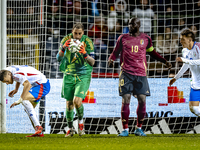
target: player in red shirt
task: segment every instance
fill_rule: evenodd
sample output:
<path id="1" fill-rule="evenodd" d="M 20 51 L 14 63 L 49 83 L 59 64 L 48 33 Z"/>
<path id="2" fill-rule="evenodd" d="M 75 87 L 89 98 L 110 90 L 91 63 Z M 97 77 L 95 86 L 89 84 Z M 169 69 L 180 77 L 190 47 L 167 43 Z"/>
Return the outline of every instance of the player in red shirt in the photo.
<path id="1" fill-rule="evenodd" d="M 108 60 L 109 67 L 113 67 L 114 61 L 120 54 L 120 58 L 121 72 L 119 78 L 119 95 L 122 96 L 121 118 L 124 131 L 117 136 L 128 136 L 129 134 L 128 122 L 130 111 L 129 106 L 132 93 L 138 99 L 137 116 L 137 127 L 133 134 L 140 136 L 146 136 L 141 129 L 146 111 L 146 96 L 150 96 L 150 92 L 148 83 L 146 75 L 146 52 L 150 53 L 150 56 L 159 61 L 163 63 L 170 69 L 172 65 L 155 51 L 152 45 L 152 40 L 147 34 L 139 32 L 140 24 L 140 20 L 137 18 L 131 18 L 129 21 L 129 34 L 122 34 L 118 39 L 115 47 Z"/>

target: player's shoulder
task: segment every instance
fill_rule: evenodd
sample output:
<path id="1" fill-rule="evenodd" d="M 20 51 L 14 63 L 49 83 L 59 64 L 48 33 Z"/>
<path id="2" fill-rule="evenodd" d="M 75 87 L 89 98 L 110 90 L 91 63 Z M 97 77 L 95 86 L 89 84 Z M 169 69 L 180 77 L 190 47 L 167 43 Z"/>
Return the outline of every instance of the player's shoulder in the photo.
<path id="1" fill-rule="evenodd" d="M 195 42 L 195 47 L 198 47 L 200 50 L 200 42 Z"/>
<path id="2" fill-rule="evenodd" d="M 90 38 L 86 35 L 82 35 L 82 38 L 81 38 L 83 41 L 92 42 L 91 38 Z"/>
<path id="3" fill-rule="evenodd" d="M 150 40 L 151 40 L 151 38 L 148 34 L 144 33 L 141 33 L 140 36 L 142 38 L 146 38 Z"/>
<path id="4" fill-rule="evenodd" d="M 189 52 L 190 51 L 186 48 L 183 48 L 182 51 L 182 55 L 185 59 L 186 57 Z"/>
<path id="5" fill-rule="evenodd" d="M 123 33 L 125 34 L 121 34 L 118 38 L 118 40 L 120 40 L 127 37 L 130 37 L 129 33 Z"/>
<path id="6" fill-rule="evenodd" d="M 61 41 L 61 43 L 63 43 L 69 39 L 71 39 L 73 36 L 73 34 L 71 33 L 69 34 L 64 37 L 63 38 Z"/>

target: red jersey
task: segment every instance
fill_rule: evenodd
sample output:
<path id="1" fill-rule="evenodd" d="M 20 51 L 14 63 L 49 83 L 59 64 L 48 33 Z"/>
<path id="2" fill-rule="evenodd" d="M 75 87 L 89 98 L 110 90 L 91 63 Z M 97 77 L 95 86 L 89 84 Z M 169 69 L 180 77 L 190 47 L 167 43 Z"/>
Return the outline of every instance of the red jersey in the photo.
<path id="1" fill-rule="evenodd" d="M 152 45 L 152 40 L 148 35 L 144 33 L 140 33 L 140 35 L 136 37 L 132 36 L 129 34 L 125 34 L 121 35 L 118 39 L 115 47 L 109 58 L 110 59 L 115 60 L 119 55 L 120 53 L 120 61 L 121 69 L 126 72 L 132 75 L 142 76 L 146 76 L 146 52 L 150 52 L 154 50 L 153 46 Z"/>

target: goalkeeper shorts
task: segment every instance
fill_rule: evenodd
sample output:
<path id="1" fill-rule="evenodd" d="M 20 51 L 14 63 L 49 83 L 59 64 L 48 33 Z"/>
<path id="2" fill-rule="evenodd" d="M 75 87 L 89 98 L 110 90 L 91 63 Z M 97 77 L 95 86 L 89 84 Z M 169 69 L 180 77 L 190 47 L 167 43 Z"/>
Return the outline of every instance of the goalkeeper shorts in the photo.
<path id="1" fill-rule="evenodd" d="M 83 99 L 86 97 L 90 84 L 91 79 L 91 75 L 83 75 L 77 76 L 79 75 L 74 75 L 64 74 L 62 87 L 61 96 L 61 97 L 66 99 L 68 101 L 73 101 L 74 96 L 79 97 Z"/>

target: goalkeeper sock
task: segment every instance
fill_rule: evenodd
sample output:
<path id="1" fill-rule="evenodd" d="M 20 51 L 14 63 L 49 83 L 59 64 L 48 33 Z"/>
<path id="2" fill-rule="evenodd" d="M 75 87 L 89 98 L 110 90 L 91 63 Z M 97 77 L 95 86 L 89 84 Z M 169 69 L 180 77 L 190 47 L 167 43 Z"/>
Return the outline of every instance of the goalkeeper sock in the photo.
<path id="1" fill-rule="evenodd" d="M 29 100 L 24 100 L 23 99 L 22 104 L 25 108 L 28 115 L 32 122 L 35 127 L 37 126 L 41 126 L 38 119 L 35 111 L 33 107 L 33 106 Z"/>
<path id="2" fill-rule="evenodd" d="M 146 112 L 146 103 L 144 102 L 139 103 L 138 101 L 137 114 L 137 127 L 140 127 L 141 128 L 143 123 Z"/>
<path id="3" fill-rule="evenodd" d="M 70 127 L 70 130 L 73 126 L 73 121 L 74 113 L 73 109 L 71 110 L 66 109 L 66 117 L 69 129 Z"/>
<path id="4" fill-rule="evenodd" d="M 84 107 L 82 103 L 81 106 L 78 108 L 76 110 L 78 117 L 79 121 L 83 119 L 84 111 Z"/>
<path id="5" fill-rule="evenodd" d="M 126 104 L 122 103 L 121 112 L 121 117 L 122 121 L 123 129 L 127 129 L 128 127 L 129 114 L 130 114 L 129 104 Z"/>

